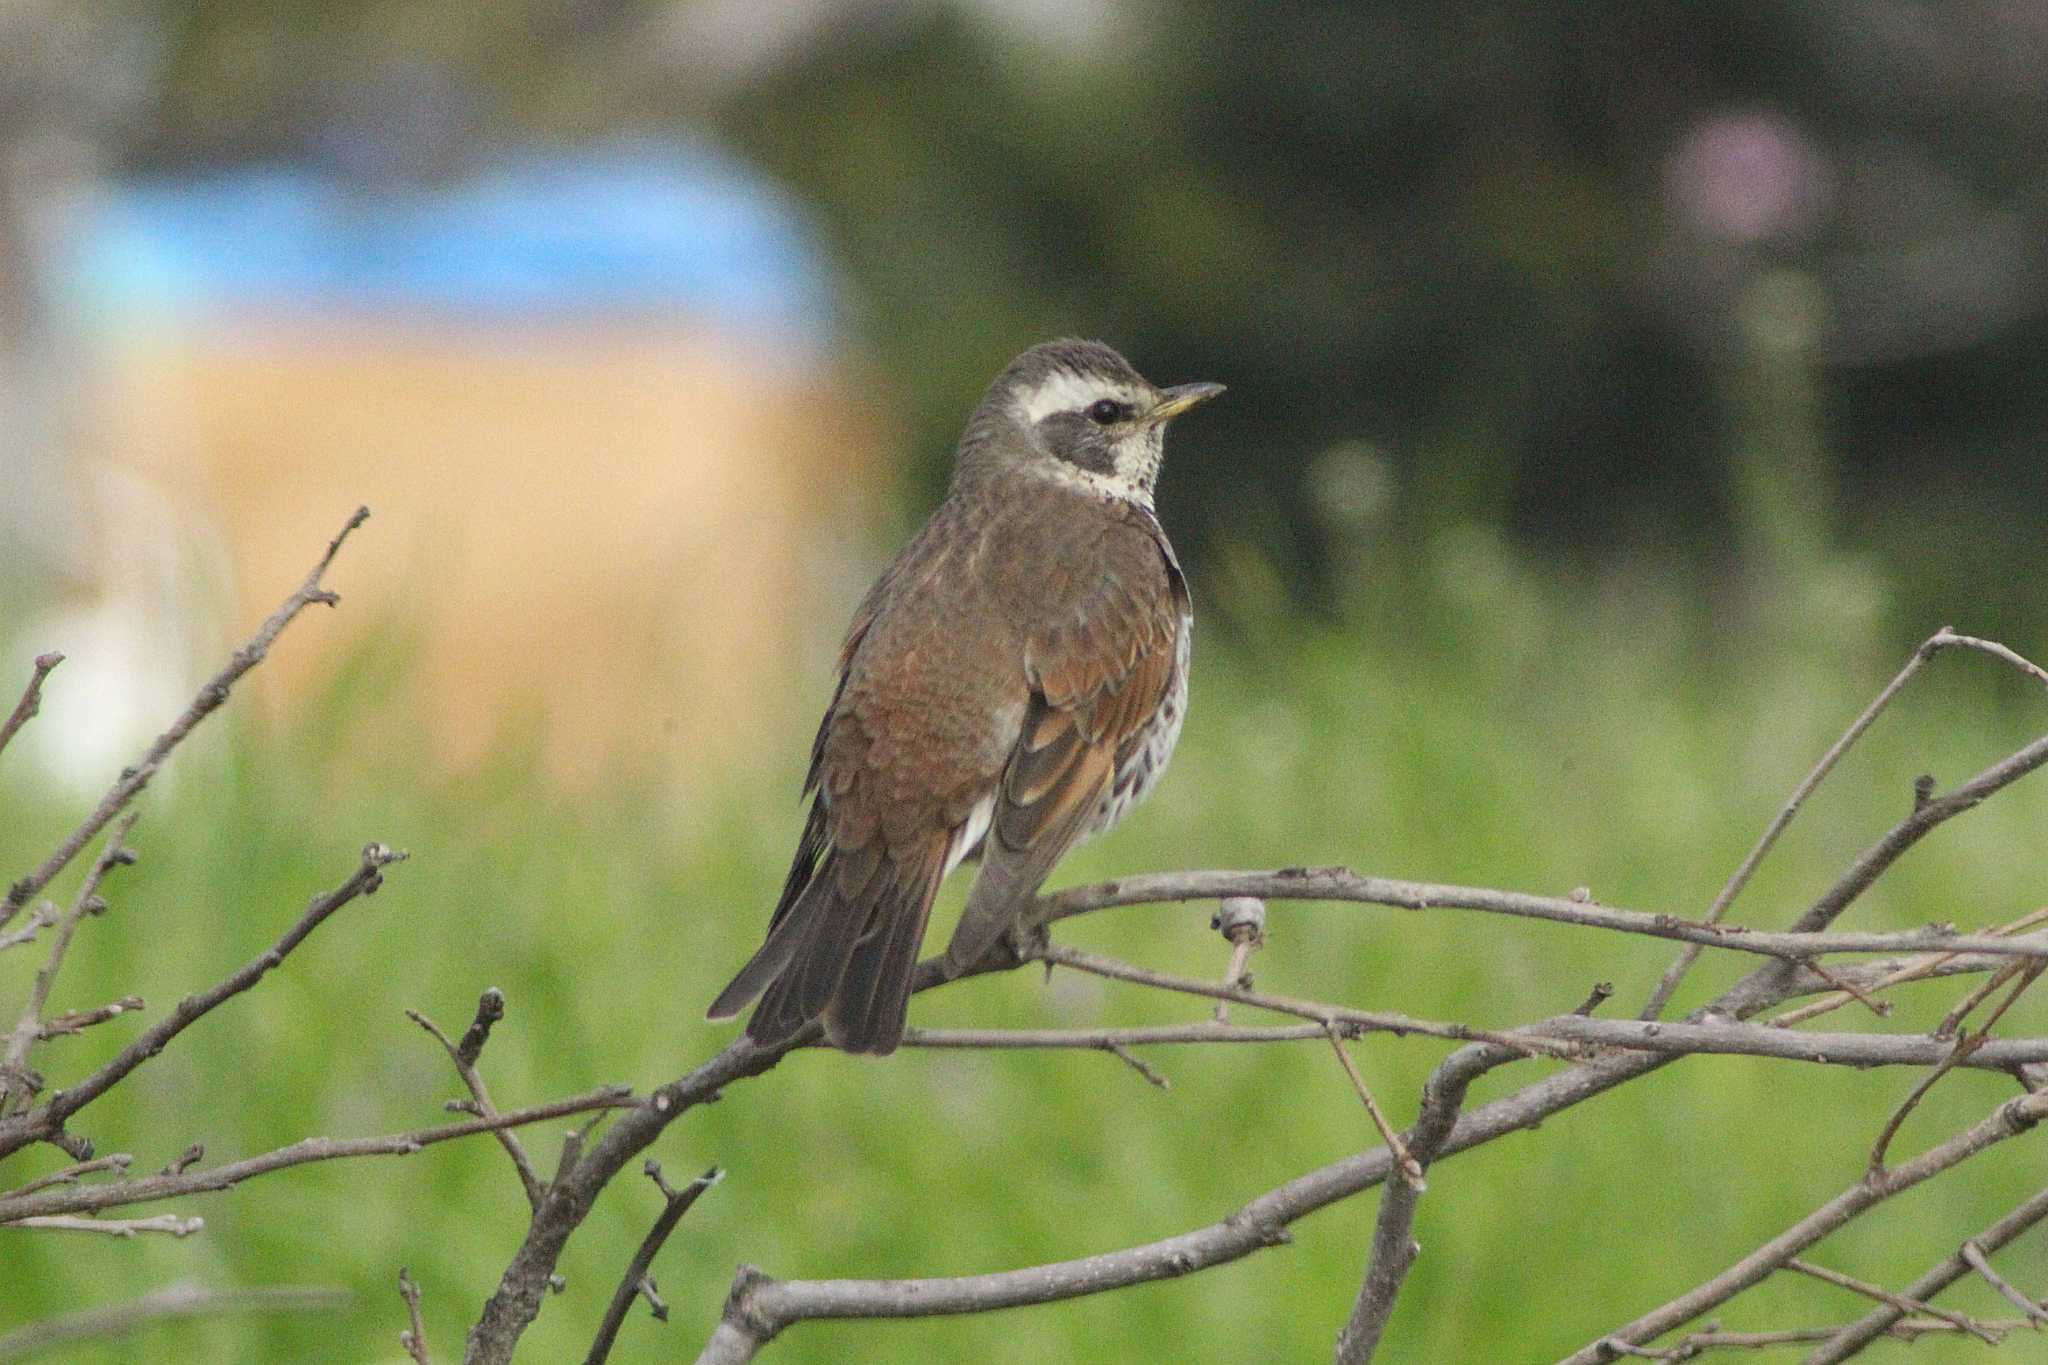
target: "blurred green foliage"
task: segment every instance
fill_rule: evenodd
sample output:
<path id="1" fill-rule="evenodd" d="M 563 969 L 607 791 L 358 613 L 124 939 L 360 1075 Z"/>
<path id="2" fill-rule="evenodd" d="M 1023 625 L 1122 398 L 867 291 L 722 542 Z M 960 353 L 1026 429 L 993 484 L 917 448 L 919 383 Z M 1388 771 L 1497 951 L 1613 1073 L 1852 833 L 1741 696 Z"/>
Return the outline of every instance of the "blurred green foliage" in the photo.
<path id="1" fill-rule="evenodd" d="M 666 785 L 627 773 L 610 790 L 566 801 L 529 781 L 518 760 L 459 781 L 351 765 L 407 725 L 352 679 L 268 738 L 231 722 L 186 753 L 150 793 L 108 915 L 83 926 L 54 1005 L 80 1008 L 135 990 L 157 1011 L 260 950 L 375 837 L 412 850 L 382 893 L 345 911 L 258 989 L 205 1020 L 77 1126 L 153 1170 L 197 1139 L 220 1161 L 313 1134 L 388 1132 L 432 1122 L 456 1086 L 439 1051 L 400 1013 L 412 1005 L 459 1029 L 488 984 L 511 1000 L 484 1063 L 501 1104 L 532 1102 L 616 1079 L 649 1086 L 711 1053 L 732 1031 L 702 1022 L 702 1003 L 754 945 L 796 830 L 800 743 L 678 805 Z M 1581 884 L 1609 903 L 1697 914 L 1796 779 L 1903 657 L 1911 642 L 1863 628 L 1720 638 L 1686 625 L 1688 584 L 1644 575 L 1604 592 L 1530 573 L 1494 535 L 1447 536 L 1403 599 L 1429 629 L 1390 630 L 1363 598 L 1338 622 L 1198 636 L 1193 717 L 1169 781 L 1125 829 L 1068 860 L 1062 884 L 1150 868 L 1345 862 L 1374 872 L 1561 892 Z M 1162 1093 L 1103 1055 L 906 1053 L 884 1062 L 802 1054 L 679 1123 L 655 1149 L 673 1176 L 720 1164 L 730 1177 L 694 1210 L 655 1268 L 674 1321 L 629 1320 L 620 1359 L 669 1358 L 700 1346 L 741 1260 L 789 1275 L 910 1275 L 994 1269 L 1113 1248 L 1218 1218 L 1261 1189 L 1373 1141 L 1355 1099 L 1325 1047 L 1154 1051 L 1175 1088 Z M 1914 1077 L 1701 1057 L 1436 1170 L 1417 1232 L 1425 1250 L 1392 1331 L 1390 1360 L 1546 1360 L 1707 1276 L 1858 1177 L 1873 1134 Z M 341 1318 L 183 1323 L 83 1359 L 311 1359 L 396 1357 L 398 1265 L 420 1279 L 436 1350 L 450 1355 L 522 1233 L 524 1204 L 500 1151 L 479 1140 L 397 1159 L 304 1168 L 175 1206 L 209 1225 L 184 1242 L 12 1233 L 0 1328 L 189 1277 L 217 1284 L 342 1283 L 360 1296 Z M 1192 1278 L 1061 1306 L 960 1321 L 800 1327 L 773 1348 L 778 1360 L 1262 1360 L 1322 1358 L 1357 1285 L 1374 1207 L 1369 1196 L 1309 1219 L 1294 1245 Z M 1633 1009 L 1670 955 L 1670 946 L 1475 915 L 1276 905 L 1257 976 L 1270 989 L 1499 1026 L 1571 1006 L 1601 978 Z M 1739 921 L 1781 925 L 1905 807 L 1917 773 L 1955 782 L 2039 732 L 2043 700 L 2020 678 L 1981 658 L 1942 657 L 1843 765 L 1738 905 Z M 2039 904 L 2038 838 L 2048 799 L 2037 778 L 1950 825 L 1904 860 L 1852 913 L 1858 927 L 2000 923 Z M 2039 1144 L 2023 1138 L 1828 1241 L 1815 1258 L 1870 1279 L 1899 1284 L 2039 1185 Z M 1197 1018 L 1206 1008 L 1072 976 L 1016 972 L 919 999 L 914 1023 L 1074 1025 Z M 630 1175 L 608 1192 L 563 1262 L 568 1283 L 527 1338 L 534 1360 L 576 1358 L 657 1201 Z M 1164 968 L 1211 976 L 1228 956 L 1201 906 L 1104 912 L 1062 929 L 1065 938 Z M 1806 1282 L 1774 1282 L 1719 1315 L 1757 1328 L 1845 1319 L 1862 1311 L 1851 1296 Z M 79 812 L 34 799 L 17 770 L 0 794 L 0 865 L 26 867 Z M 1377 1037 L 1356 1050 L 1382 1100 L 1404 1122 L 1442 1044 Z M 2008 1096 L 2009 1081 L 1972 1073 L 1946 1079 L 1900 1140 L 1914 1151 Z M 122 1021 L 44 1047 L 39 1062 L 61 1086 L 133 1034 Z M 1908 993 L 1891 1028 L 1929 1027 L 1960 988 Z M 2000 1260 L 2019 1284 L 2048 1280 L 2048 1253 L 2034 1236 Z M 1680 1003 L 1695 1003 L 1747 964 L 1709 957 Z M 1534 1061 L 1489 1078 L 1480 1102 L 1546 1069 Z M 30 948 L 0 959 L 9 995 L 40 957 Z M 1973 1349 L 1929 1340 L 1914 1359 L 1974 1360 Z M 1973 1283 L 1953 1303 L 1995 1315 L 1998 1302 Z M 2041 1002 L 2026 1001 L 2010 1026 L 2042 1032 Z M 528 1139 L 547 1166 L 560 1131 L 542 1126 Z M 61 1162 L 52 1151 L 12 1164 L 16 1178 Z M 1250 570 L 1217 593 L 1257 591 Z"/>

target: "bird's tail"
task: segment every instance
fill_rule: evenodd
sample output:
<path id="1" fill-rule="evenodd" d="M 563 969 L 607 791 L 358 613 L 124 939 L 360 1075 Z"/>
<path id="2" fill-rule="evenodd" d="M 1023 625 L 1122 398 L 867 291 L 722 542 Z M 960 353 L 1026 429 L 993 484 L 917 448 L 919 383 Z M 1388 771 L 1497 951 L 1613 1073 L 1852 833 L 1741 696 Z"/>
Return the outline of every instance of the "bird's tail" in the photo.
<path id="1" fill-rule="evenodd" d="M 861 850 L 811 849 L 808 870 L 802 850 L 765 943 L 709 1008 L 711 1019 L 731 1018 L 758 996 L 762 996 L 745 1031 L 763 1046 L 782 1043 L 821 1016 L 833 1044 L 851 1052 L 887 1055 L 901 1042 L 917 955 L 943 868 L 945 841 L 905 860 L 882 850 L 879 838 Z"/>

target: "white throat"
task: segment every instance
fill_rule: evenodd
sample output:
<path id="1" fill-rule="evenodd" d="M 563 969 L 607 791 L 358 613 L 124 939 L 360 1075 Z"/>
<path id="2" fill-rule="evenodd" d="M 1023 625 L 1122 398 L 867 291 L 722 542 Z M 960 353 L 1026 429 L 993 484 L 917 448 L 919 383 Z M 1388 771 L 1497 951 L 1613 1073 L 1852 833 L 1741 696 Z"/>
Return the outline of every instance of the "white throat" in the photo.
<path id="1" fill-rule="evenodd" d="M 1105 473 L 1084 469 L 1057 459 L 1033 459 L 1026 466 L 1031 473 L 1057 484 L 1103 498 L 1133 504 L 1150 511 L 1154 508 L 1152 490 L 1141 480 L 1121 472 Z"/>

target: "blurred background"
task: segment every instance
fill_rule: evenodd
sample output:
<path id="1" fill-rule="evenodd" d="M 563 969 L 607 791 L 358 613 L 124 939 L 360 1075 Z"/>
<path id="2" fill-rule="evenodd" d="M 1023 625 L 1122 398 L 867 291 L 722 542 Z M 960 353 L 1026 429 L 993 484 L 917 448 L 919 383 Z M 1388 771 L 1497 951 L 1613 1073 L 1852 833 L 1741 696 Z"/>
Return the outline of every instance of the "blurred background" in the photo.
<path id="1" fill-rule="evenodd" d="M 48 648 L 70 655 L 0 777 L 0 855 L 27 867 L 291 586 L 358 502 L 376 513 L 332 577 L 346 605 L 302 622 L 225 722 L 154 787 L 115 915 L 86 925 L 60 1004 L 173 999 L 253 952 L 370 837 L 415 851 L 390 888 L 99 1113 L 98 1144 L 162 1164 L 197 1136 L 222 1158 L 305 1135 L 423 1123 L 449 1081 L 399 1008 L 462 1024 L 483 985 L 505 986 L 514 1012 L 485 1060 L 504 1102 L 671 1075 L 725 1038 L 699 1011 L 755 941 L 798 828 L 791 796 L 850 606 L 942 491 L 961 420 L 1010 356 L 1048 335 L 1102 336 L 1157 381 L 1222 380 L 1231 396 L 1175 432 L 1159 502 L 1199 601 L 1193 713 L 1172 778 L 1127 830 L 1069 861 L 1066 880 L 1150 867 L 1337 862 L 1697 914 L 1794 781 L 1919 640 L 1944 623 L 2043 652 L 2048 344 L 2048 3 L 1355 4 L 1012 0 L 500 0 L 500 4 L 1 1 L 0 268 L 0 684 Z M 936 1274 L 1077 1255 L 1179 1231 L 1367 1139 L 1333 1059 L 1317 1050 L 1252 1057 L 1163 1054 L 1171 1095 L 1094 1056 L 800 1057 L 664 1139 L 670 1171 L 730 1167 L 657 1267 L 677 1321 L 630 1323 L 622 1359 L 696 1349 L 741 1258 L 780 1274 Z M 1717 1270 L 1851 1179 L 1906 1076 L 1780 1077 L 1755 1061 L 1702 1059 L 1440 1172 L 1393 1359 L 1549 1359 Z M 387 1167 L 294 1172 L 202 1205 L 209 1232 L 170 1246 L 16 1242 L 0 1327 L 177 1279 L 348 1284 L 360 1306 L 325 1322 L 182 1324 L 149 1337 L 152 1359 L 389 1358 L 401 1316 L 390 1276 L 410 1263 L 444 1352 L 457 1342 L 524 1225 L 496 1151 L 480 1144 Z M 979 1322 L 801 1329 L 772 1348 L 788 1360 L 1318 1359 L 1363 1267 L 1369 1200 L 1314 1219 L 1296 1246 L 1190 1282 Z M 1666 954 L 1522 926 L 1279 909 L 1260 977 L 1293 992 L 1498 1026 L 1573 1005 L 1602 977 L 1638 1005 Z M 1940 661 L 1788 839 L 1737 915 L 1780 924 L 1904 807 L 1915 774 L 1960 779 L 2042 728 L 2043 699 L 1982 661 Z M 2043 900 L 2042 795 L 2021 787 L 1941 836 L 1869 897 L 1865 924 L 2009 920 Z M 1829 1245 L 1839 1269 L 1896 1284 L 2031 1190 L 2024 1157 L 1999 1158 Z M 654 1204 L 622 1185 L 579 1238 L 530 1354 L 579 1353 Z M 1193 1013 L 1083 983 L 1019 978 L 920 1001 L 912 1022 L 1131 1022 Z M 1210 975 L 1226 961 L 1200 907 L 1096 916 L 1079 940 Z M 1728 1324 L 1772 1328 L 1855 1316 L 1855 1300 L 1805 1283 L 1745 1299 Z M 1414 1040 L 1360 1049 L 1400 1119 L 1436 1054 Z M 2003 1097 L 1990 1078 L 1956 1076 L 1922 1115 L 1923 1139 Z M 43 1058 L 60 1071 L 119 1045 L 116 1023 Z M 2008 1254 L 2011 1279 L 2048 1280 L 2039 1236 Z M 0 1000 L 34 970 L 26 951 L 0 964 Z"/>

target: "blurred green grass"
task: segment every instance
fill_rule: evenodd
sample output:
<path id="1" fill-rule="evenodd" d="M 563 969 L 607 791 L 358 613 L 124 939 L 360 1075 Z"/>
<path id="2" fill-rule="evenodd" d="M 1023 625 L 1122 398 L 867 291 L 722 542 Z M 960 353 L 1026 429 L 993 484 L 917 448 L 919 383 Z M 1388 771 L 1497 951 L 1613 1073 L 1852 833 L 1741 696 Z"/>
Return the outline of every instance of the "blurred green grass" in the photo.
<path id="1" fill-rule="evenodd" d="M 237 706 L 142 799 L 141 862 L 111 886 L 111 913 L 84 925 L 53 1004 L 72 1009 L 137 991 L 155 1014 L 265 948 L 311 895 L 342 880 L 370 838 L 412 851 L 381 894 L 344 910 L 259 988 L 207 1018 L 76 1126 L 152 1171 L 197 1139 L 216 1162 L 310 1136 L 396 1131 L 434 1122 L 456 1087 L 442 1055 L 401 1013 L 416 1006 L 456 1031 L 490 984 L 511 1001 L 483 1065 L 502 1105 L 535 1102 L 613 1080 L 647 1087 L 710 1055 L 733 1031 L 702 1021 L 702 1005 L 755 945 L 796 831 L 801 743 L 681 798 L 644 773 L 576 798 L 540 787 L 513 744 L 493 771 L 434 781 L 395 758 L 354 755 L 390 663 L 355 666 L 281 733 L 259 733 Z M 1125 828 L 1069 858 L 1057 884 L 1158 868 L 1346 863 L 1375 873 L 1559 892 L 1584 884 L 1606 903 L 1696 915 L 1803 772 L 1923 636 L 1840 604 L 1825 574 L 1776 610 L 1719 614 L 1681 580 L 1637 572 L 1621 587 L 1533 573 L 1485 538 L 1434 547 L 1433 569 L 1319 622 L 1241 610 L 1257 585 L 1215 584 L 1233 626 L 1199 635 L 1192 716 L 1170 779 Z M 740 1261 L 790 1276 L 961 1274 L 1109 1250 L 1218 1219 L 1264 1188 L 1371 1142 L 1363 1114 L 1326 1047 L 1155 1050 L 1169 1093 L 1100 1054 L 904 1052 L 883 1063 L 804 1053 L 676 1124 L 654 1150 L 674 1179 L 719 1164 L 729 1177 L 691 1213 L 654 1268 L 673 1321 L 628 1320 L 616 1360 L 686 1358 L 704 1342 Z M 1914 1077 L 1701 1057 L 1437 1168 L 1416 1231 L 1424 1249 L 1382 1355 L 1390 1361 L 1547 1361 L 1709 1276 L 1860 1176 L 1871 1137 Z M 397 1159 L 309 1166 L 174 1206 L 208 1221 L 197 1238 L 133 1241 L 0 1231 L 0 1329 L 178 1281 L 345 1284 L 359 1297 L 340 1315 L 179 1323 L 70 1360 L 398 1360 L 398 1266 L 419 1280 L 436 1358 L 450 1359 L 524 1229 L 523 1202 L 499 1149 L 481 1139 Z M 1375 1203 L 1369 1195 L 1306 1220 L 1293 1244 L 1199 1276 L 1051 1307 L 949 1321 L 800 1326 L 770 1349 L 778 1361 L 1312 1360 L 1325 1358 L 1361 1275 Z M 1476 915 L 1282 904 L 1254 970 L 1274 990 L 1499 1027 L 1572 1006 L 1603 978 L 1633 1010 L 1670 956 L 1670 946 Z M 1828 783 L 1736 908 L 1740 921 L 1781 926 L 1906 807 L 1916 774 L 1956 782 L 2043 730 L 2048 702 L 1989 660 L 1939 658 Z M 2001 923 L 2048 900 L 2048 786 L 2036 778 L 1946 827 L 1903 860 L 1852 912 L 1858 927 Z M 2027 1137 L 1909 1195 L 1822 1245 L 1813 1259 L 1889 1285 L 1903 1282 L 2040 1185 L 2040 1137 Z M 1078 1025 L 1197 1018 L 1204 1007 L 1087 979 L 1020 971 L 919 999 L 915 1024 Z M 579 1359 L 618 1276 L 657 1208 L 652 1190 L 632 1174 L 617 1180 L 575 1239 L 522 1359 Z M 1228 956 L 1200 906 L 1109 911 L 1062 927 L 1064 939 L 1168 969 L 1215 976 Z M 18 876 L 84 809 L 39 799 L 13 754 L 0 791 L 0 860 Z M 1832 1287 L 1775 1280 L 1717 1315 L 1729 1326 L 1758 1329 L 1848 1320 L 1864 1305 Z M 1355 1051 L 1382 1100 L 1404 1124 L 1442 1043 L 1374 1038 Z M 1962 1073 L 1942 1082 L 1894 1150 L 1915 1151 L 2011 1094 L 2004 1078 Z M 53 1085 L 81 1074 L 134 1034 L 123 1020 L 39 1051 Z M 2048 1250 L 2037 1232 L 1999 1260 L 2020 1285 L 2048 1283 Z M 1929 1023 L 1959 991 L 1933 986 L 1908 995 L 1893 1028 Z M 0 1000 L 17 1000 L 42 954 L 36 947 L 0 957 Z M 1708 957 L 1678 1004 L 1696 1003 L 1747 965 Z M 1929 1340 L 1915 1361 L 1979 1359 L 1976 1344 Z M 1488 1078 L 1475 1104 L 1538 1075 L 1532 1062 Z M 2000 1317 L 1996 1297 L 1971 1284 L 1943 1302 Z M 62 1161 L 48 1151 L 9 1163 L 9 1186 Z M 562 1124 L 526 1136 L 551 1167 Z M 2041 1033 L 2043 1006 L 2028 1000 L 2009 1027 Z M 934 940 L 963 891 L 948 887 Z"/>

